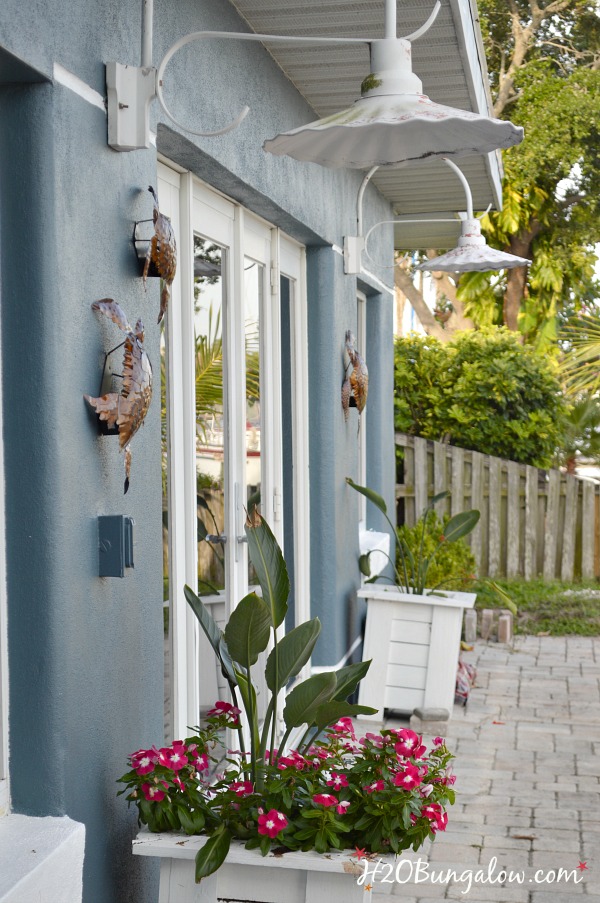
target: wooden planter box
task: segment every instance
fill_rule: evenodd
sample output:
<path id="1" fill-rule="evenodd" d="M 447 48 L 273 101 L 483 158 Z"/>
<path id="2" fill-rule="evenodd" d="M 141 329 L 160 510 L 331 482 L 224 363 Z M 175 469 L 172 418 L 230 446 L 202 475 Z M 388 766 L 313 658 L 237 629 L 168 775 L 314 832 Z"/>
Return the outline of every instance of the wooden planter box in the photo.
<path id="1" fill-rule="evenodd" d="M 372 659 L 371 667 L 360 685 L 359 703 L 379 708 L 380 714 L 373 716 L 360 716 L 372 720 L 381 720 L 385 708 L 411 714 L 415 708 L 445 708 L 451 713 L 453 707 L 463 614 L 464 608 L 473 608 L 477 594 L 447 591 L 444 596 L 404 594 L 393 587 L 378 587 L 374 586 L 359 591 L 358 596 L 367 600 L 367 616 L 363 660 Z"/>
<path id="2" fill-rule="evenodd" d="M 242 842 L 233 841 L 226 861 L 217 872 L 196 884 L 194 877 L 196 851 L 206 843 L 207 837 L 170 833 L 155 834 L 142 830 L 132 842 L 134 855 L 159 857 L 161 861 L 159 903 L 219 903 L 224 900 L 241 903 L 371 903 L 372 891 L 356 881 L 364 873 L 364 867 L 349 850 L 325 854 L 292 852 L 270 853 L 264 858 L 258 850 L 246 851 Z M 391 892 L 392 883 L 377 886 L 378 892 Z M 394 864 L 394 856 L 378 856 L 382 861 Z"/>

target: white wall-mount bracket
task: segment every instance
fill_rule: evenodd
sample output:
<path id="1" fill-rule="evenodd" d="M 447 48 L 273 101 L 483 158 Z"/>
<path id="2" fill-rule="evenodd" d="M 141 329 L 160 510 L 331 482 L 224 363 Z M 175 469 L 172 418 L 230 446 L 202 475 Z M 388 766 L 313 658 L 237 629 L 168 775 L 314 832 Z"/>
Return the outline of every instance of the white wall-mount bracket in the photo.
<path id="1" fill-rule="evenodd" d="M 117 151 L 128 151 L 150 147 L 149 106 L 156 93 L 156 78 L 157 70 L 153 67 L 136 67 L 109 61 L 106 65 L 106 77 L 108 108 L 108 144 Z"/>

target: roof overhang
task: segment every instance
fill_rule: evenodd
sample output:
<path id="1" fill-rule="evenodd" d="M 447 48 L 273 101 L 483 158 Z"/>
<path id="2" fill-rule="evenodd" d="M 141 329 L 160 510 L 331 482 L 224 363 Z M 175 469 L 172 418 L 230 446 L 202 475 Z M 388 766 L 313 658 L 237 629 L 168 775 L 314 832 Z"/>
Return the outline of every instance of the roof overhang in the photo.
<path id="1" fill-rule="evenodd" d="M 431 30 L 413 43 L 412 51 L 414 71 L 422 81 L 424 92 L 438 103 L 488 115 L 491 107 L 486 66 L 475 0 L 442 0 L 442 8 Z M 315 46 L 265 42 L 265 46 L 283 71 L 314 110 L 317 118 L 326 116 L 350 106 L 360 95 L 360 84 L 369 71 L 368 45 Z M 236 9 L 254 32 L 294 36 L 319 35 L 378 38 L 384 35 L 384 0 L 302 0 L 290 7 L 278 0 L 231 0 Z M 465 209 L 464 189 L 454 173 L 441 161 L 430 161 L 377 172 L 372 181 L 393 207 L 396 215 L 408 219 L 443 218 Z M 501 164 L 498 152 L 485 155 L 461 158 L 460 165 L 470 184 L 475 210 L 501 207 Z M 413 223 L 395 226 L 395 246 L 402 249 L 419 247 L 446 248 L 453 246 L 461 228 L 457 221 L 418 225 Z M 398 35 L 407 34 L 420 27 L 430 14 L 434 0 L 398 0 Z"/>

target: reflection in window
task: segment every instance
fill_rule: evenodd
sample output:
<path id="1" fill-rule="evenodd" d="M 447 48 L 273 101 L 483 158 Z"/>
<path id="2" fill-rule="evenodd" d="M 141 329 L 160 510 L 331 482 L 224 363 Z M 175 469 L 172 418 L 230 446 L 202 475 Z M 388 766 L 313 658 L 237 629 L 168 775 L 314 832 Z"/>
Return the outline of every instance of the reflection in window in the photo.
<path id="1" fill-rule="evenodd" d="M 245 257 L 244 264 L 244 304 L 246 383 L 246 429 L 245 433 L 246 461 L 246 481 L 247 487 L 246 506 L 249 516 L 256 509 L 260 510 L 262 482 L 260 378 L 260 313 L 264 279 L 264 267 Z M 256 584 L 256 578 L 252 568 L 249 564 L 249 585 Z"/>
<path id="2" fill-rule="evenodd" d="M 198 553 L 198 594 L 210 594 L 225 588 L 224 545 L 217 542 L 205 542 L 206 535 L 219 536 L 224 533 L 224 455 L 223 348 L 222 324 L 223 320 L 224 286 L 221 273 L 225 255 L 222 249 L 195 235 L 194 242 L 195 352 L 196 450 L 197 525 Z"/>

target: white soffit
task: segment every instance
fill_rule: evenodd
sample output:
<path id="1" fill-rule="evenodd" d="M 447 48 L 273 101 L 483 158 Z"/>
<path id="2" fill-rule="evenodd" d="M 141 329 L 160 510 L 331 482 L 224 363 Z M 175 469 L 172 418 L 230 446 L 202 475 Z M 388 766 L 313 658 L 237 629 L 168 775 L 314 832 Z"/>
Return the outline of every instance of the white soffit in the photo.
<path id="1" fill-rule="evenodd" d="M 479 30 L 475 0 L 442 0 L 442 8 L 430 32 L 412 44 L 414 71 L 423 82 L 424 92 L 436 102 L 466 110 L 489 113 L 487 75 Z M 232 4 L 254 32 L 276 34 L 380 38 L 384 33 L 384 0 L 304 0 L 289 6 L 279 0 L 232 0 Z M 350 106 L 360 95 L 360 84 L 369 71 L 368 45 L 304 46 L 265 42 L 266 47 L 283 71 L 315 111 L 315 118 L 323 117 Z M 464 191 L 455 174 L 441 161 L 428 161 L 395 170 L 379 171 L 373 178 L 374 184 L 393 205 L 398 215 L 415 217 L 419 214 L 443 215 L 465 209 Z M 500 169 L 497 154 L 461 158 L 459 163 L 471 185 L 475 211 L 500 204 Z M 452 247 L 460 228 L 453 224 L 438 224 L 425 227 L 401 226 L 395 228 L 396 247 Z M 410 33 L 422 25 L 429 15 L 434 4 L 433 0 L 397 0 L 398 36 Z M 417 236 L 422 236 L 423 244 L 416 244 Z"/>

